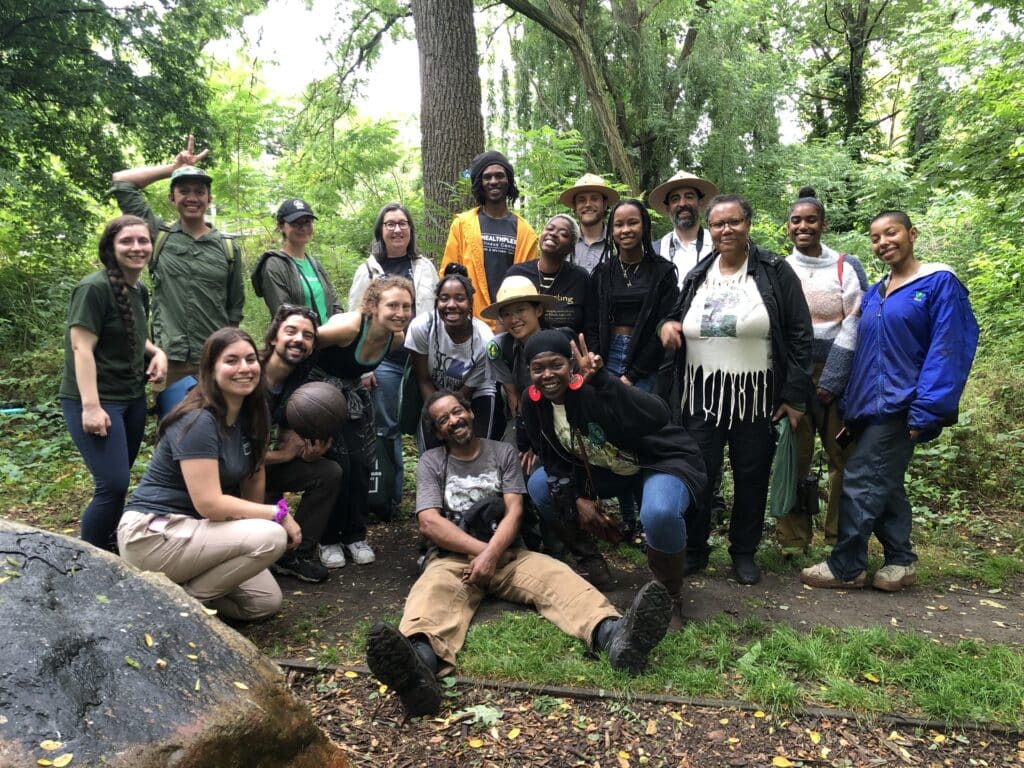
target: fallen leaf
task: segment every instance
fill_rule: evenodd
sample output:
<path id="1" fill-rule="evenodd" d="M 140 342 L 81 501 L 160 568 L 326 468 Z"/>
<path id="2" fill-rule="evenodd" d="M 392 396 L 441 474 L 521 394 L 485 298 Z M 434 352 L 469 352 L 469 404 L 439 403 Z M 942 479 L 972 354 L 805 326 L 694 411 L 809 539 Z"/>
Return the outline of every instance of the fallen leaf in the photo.
<path id="1" fill-rule="evenodd" d="M 233 684 L 235 687 L 241 690 L 249 690 L 249 688 L 245 683 L 238 681 L 234 681 Z"/>
<path id="2" fill-rule="evenodd" d="M 870 682 L 875 683 L 879 683 L 880 679 L 876 674 L 868 672 L 870 673 L 864 673 L 863 677 Z"/>
<path id="3" fill-rule="evenodd" d="M 186 658 L 190 660 L 195 661 L 199 659 L 198 655 L 194 654 L 186 654 Z"/>
<path id="4" fill-rule="evenodd" d="M 167 660 L 160 658 L 158 658 L 155 663 L 156 668 L 162 670 L 167 667 Z"/>
<path id="5" fill-rule="evenodd" d="M 58 757 L 53 760 L 53 764 L 54 768 L 62 768 L 70 764 L 73 758 L 73 753 L 66 753 Z"/>
<path id="6" fill-rule="evenodd" d="M 521 732 L 519 728 L 512 728 L 507 735 L 508 740 L 514 740 L 519 737 Z"/>
<path id="7" fill-rule="evenodd" d="M 784 757 L 780 756 L 775 756 L 772 761 L 772 765 L 776 768 L 790 768 L 794 765 L 791 761 Z"/>
<path id="8" fill-rule="evenodd" d="M 755 711 L 753 716 L 756 718 L 763 718 L 767 715 L 764 711 L 758 710 L 756 711 Z"/>
<path id="9" fill-rule="evenodd" d="M 109 604 L 109 598 L 105 595 L 101 594 L 97 594 L 95 597 L 98 602 L 102 604 Z"/>
<path id="10" fill-rule="evenodd" d="M 40 766 L 51 766 L 54 764 L 49 760 L 44 758 L 40 758 L 35 762 Z"/>
<path id="11" fill-rule="evenodd" d="M 140 663 L 131 657 L 126 655 L 124 658 L 125 663 L 129 666 L 135 669 L 140 669 Z"/>
<path id="12" fill-rule="evenodd" d="M 648 719 L 645 732 L 647 736 L 652 736 L 656 735 L 657 731 L 657 723 L 655 719 Z"/>
<path id="13" fill-rule="evenodd" d="M 945 742 L 946 738 L 944 734 L 939 733 L 934 735 L 933 740 L 936 744 L 940 744 Z"/>
<path id="14" fill-rule="evenodd" d="M 194 685 L 194 690 L 199 692 L 200 688 L 200 679 L 197 678 Z"/>
<path id="15" fill-rule="evenodd" d="M 820 733 L 816 731 L 809 731 L 808 733 L 809 737 L 813 744 L 818 745 L 821 739 Z"/>
<path id="16" fill-rule="evenodd" d="M 382 695 L 388 690 L 388 686 L 385 684 L 381 683 L 378 688 L 378 693 Z"/>
<path id="17" fill-rule="evenodd" d="M 358 673 L 357 673 L 353 671 L 349 670 L 344 672 L 345 677 L 350 679 L 354 679 L 359 677 Z"/>
<path id="18" fill-rule="evenodd" d="M 476 749 L 480 749 L 484 744 L 484 740 L 477 738 L 469 740 L 468 744 L 471 748 Z"/>
<path id="19" fill-rule="evenodd" d="M 45 740 L 39 743 L 39 747 L 46 751 L 52 751 L 61 748 L 64 744 L 62 742 L 54 740 Z"/>
<path id="20" fill-rule="evenodd" d="M 5 583 L 5 582 L 10 580 L 10 576 L 2 576 L 4 577 L 0 577 L 0 584 Z"/>
<path id="21" fill-rule="evenodd" d="M 15 558 L 9 555 L 6 558 L 6 562 L 10 565 L 17 567 L 21 567 L 22 564 Z"/>
<path id="22" fill-rule="evenodd" d="M 154 645 L 154 641 L 151 635 L 147 633 L 144 633 L 144 642 L 147 647 L 151 647 Z"/>
<path id="23" fill-rule="evenodd" d="M 671 710 L 668 714 L 669 714 L 670 718 L 679 722 L 682 722 L 682 717 L 680 713 Z"/>
<path id="24" fill-rule="evenodd" d="M 729 719 L 727 718 L 721 718 L 719 721 L 720 724 L 725 725 L 729 723 Z"/>
<path id="25" fill-rule="evenodd" d="M 1005 609 L 1005 605 L 1001 604 L 996 601 L 988 599 L 981 599 L 979 604 L 989 607 L 1000 609 Z"/>

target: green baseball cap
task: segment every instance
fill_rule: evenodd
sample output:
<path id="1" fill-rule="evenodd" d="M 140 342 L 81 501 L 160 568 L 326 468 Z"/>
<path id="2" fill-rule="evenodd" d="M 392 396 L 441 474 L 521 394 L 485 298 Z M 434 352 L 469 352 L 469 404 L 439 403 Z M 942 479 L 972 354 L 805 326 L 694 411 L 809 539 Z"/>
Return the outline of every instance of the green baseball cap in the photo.
<path id="1" fill-rule="evenodd" d="M 212 186 L 212 178 L 207 172 L 200 168 L 195 166 L 181 166 L 173 171 L 170 178 L 170 184 L 172 188 L 177 182 L 198 181 L 209 187 Z"/>

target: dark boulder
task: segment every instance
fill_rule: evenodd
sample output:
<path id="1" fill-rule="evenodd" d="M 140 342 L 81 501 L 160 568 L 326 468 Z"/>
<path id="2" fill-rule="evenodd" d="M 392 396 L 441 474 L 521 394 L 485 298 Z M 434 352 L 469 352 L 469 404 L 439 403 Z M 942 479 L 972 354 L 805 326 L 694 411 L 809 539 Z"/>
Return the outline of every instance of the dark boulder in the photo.
<path id="1" fill-rule="evenodd" d="M 307 709 L 285 688 L 280 670 L 243 637 L 206 612 L 202 605 L 160 574 L 141 573 L 118 558 L 78 540 L 0 519 L 0 767 L 35 765 L 40 758 L 60 766 L 72 754 L 69 765 L 195 768 L 345 766 L 343 755 L 318 728 Z"/>

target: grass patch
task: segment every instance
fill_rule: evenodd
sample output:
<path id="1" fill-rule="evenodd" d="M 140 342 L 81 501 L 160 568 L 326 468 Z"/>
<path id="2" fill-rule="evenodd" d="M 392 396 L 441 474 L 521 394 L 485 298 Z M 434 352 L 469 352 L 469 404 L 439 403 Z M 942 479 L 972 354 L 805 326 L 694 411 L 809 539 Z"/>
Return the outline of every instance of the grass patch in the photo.
<path id="1" fill-rule="evenodd" d="M 682 632 L 670 634 L 655 651 L 645 674 L 633 678 L 610 669 L 605 658 L 590 658 L 582 643 L 561 633 L 558 629 L 535 614 L 507 614 L 495 623 L 473 627 L 459 661 L 462 675 L 636 692 L 670 692 L 680 695 L 744 699 L 776 714 L 800 706 L 832 706 L 865 713 L 902 712 L 953 722 L 973 720 L 1024 726 L 1024 657 L 1011 647 L 965 642 L 943 646 L 914 633 L 889 632 L 881 629 L 849 629 L 841 631 L 820 627 L 804 634 L 784 626 L 770 627 L 756 621 L 739 622 L 723 617 L 687 625 Z"/>

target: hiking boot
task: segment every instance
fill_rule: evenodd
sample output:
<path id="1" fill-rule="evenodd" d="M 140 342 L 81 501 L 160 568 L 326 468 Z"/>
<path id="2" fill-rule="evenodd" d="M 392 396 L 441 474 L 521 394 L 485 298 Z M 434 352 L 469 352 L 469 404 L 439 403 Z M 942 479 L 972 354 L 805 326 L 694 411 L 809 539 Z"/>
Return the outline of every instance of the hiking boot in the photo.
<path id="1" fill-rule="evenodd" d="M 804 584 L 812 587 L 830 589 L 862 589 L 866 583 L 866 573 L 862 571 L 854 579 L 845 581 L 835 577 L 826 560 L 815 565 L 801 570 L 800 581 Z"/>
<path id="2" fill-rule="evenodd" d="M 328 569 L 318 561 L 310 557 L 306 557 L 293 552 L 287 552 L 276 562 L 270 566 L 272 572 L 277 575 L 290 576 L 309 583 L 320 583 L 326 580 L 329 574 Z"/>
<path id="3" fill-rule="evenodd" d="M 877 589 L 889 592 L 899 592 L 903 587 L 912 585 L 916 583 L 916 565 L 912 563 L 908 565 L 901 565 L 887 564 L 877 571 L 872 582 L 872 586 Z"/>
<path id="4" fill-rule="evenodd" d="M 428 666 L 409 640 L 394 627 L 384 622 L 376 622 L 367 635 L 367 664 L 375 677 L 397 693 L 408 717 L 416 717 L 436 714 L 440 711 L 442 694 L 434 672 Z"/>
<path id="5" fill-rule="evenodd" d="M 375 554 L 367 540 L 363 539 L 344 546 L 347 550 L 350 558 L 354 563 L 361 565 L 369 564 L 375 562 Z"/>
<path id="6" fill-rule="evenodd" d="M 756 585 L 761 579 L 761 573 L 760 569 L 757 565 L 752 554 L 737 554 L 732 557 L 734 575 L 738 583 L 744 585 Z"/>
<path id="7" fill-rule="evenodd" d="M 707 569 L 709 562 L 709 553 L 705 551 L 701 553 L 686 550 L 686 564 L 683 570 L 683 576 L 692 576 Z"/>
<path id="8" fill-rule="evenodd" d="M 607 642 L 608 659 L 612 668 L 638 674 L 645 665 L 650 652 L 663 638 L 668 628 L 672 610 L 672 599 L 662 583 L 652 580 L 644 585 L 637 594 L 628 610 L 616 623 Z"/>
<path id="9" fill-rule="evenodd" d="M 328 569 L 337 569 L 345 566 L 346 560 L 342 544 L 332 544 L 330 545 L 320 545 L 318 551 L 321 563 Z"/>
<path id="10" fill-rule="evenodd" d="M 665 587 L 672 602 L 672 611 L 669 630 L 674 631 L 680 630 L 685 622 L 682 612 L 682 595 L 681 591 L 686 567 L 686 559 L 685 550 L 677 553 L 667 553 L 648 547 L 646 551 L 650 570 L 655 579 Z"/>
<path id="11" fill-rule="evenodd" d="M 581 530 L 578 524 L 559 521 L 549 521 L 548 526 L 557 538 L 563 543 L 565 548 L 575 557 L 575 563 L 574 570 L 591 584 L 599 589 L 609 586 L 613 580 L 607 561 L 598 549 L 593 537 L 588 533 Z"/>

